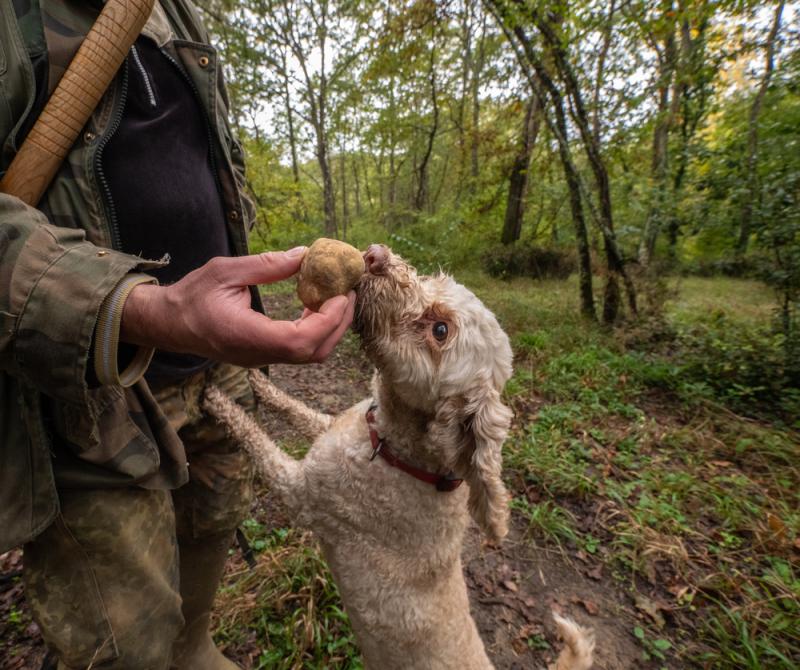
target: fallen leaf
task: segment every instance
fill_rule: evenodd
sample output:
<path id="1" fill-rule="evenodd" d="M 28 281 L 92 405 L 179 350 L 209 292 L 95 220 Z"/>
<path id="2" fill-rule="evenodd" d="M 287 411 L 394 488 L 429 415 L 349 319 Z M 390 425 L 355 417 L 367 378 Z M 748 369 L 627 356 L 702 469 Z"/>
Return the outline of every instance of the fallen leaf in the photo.
<path id="1" fill-rule="evenodd" d="M 501 583 L 506 589 L 510 591 L 515 593 L 518 591 L 518 587 L 516 583 L 511 580 L 503 580 Z"/>
<path id="2" fill-rule="evenodd" d="M 688 591 L 690 587 L 687 585 L 672 585 L 666 588 L 676 598 L 679 602 Z"/>
<path id="3" fill-rule="evenodd" d="M 586 575 L 590 578 L 599 582 L 602 578 L 602 564 L 598 564 L 596 567 L 591 570 L 587 571 Z"/>
<path id="4" fill-rule="evenodd" d="M 502 608 L 498 618 L 505 623 L 509 623 L 509 624 L 513 622 L 514 618 L 512 614 L 506 607 Z"/>
<path id="5" fill-rule="evenodd" d="M 776 539 L 782 540 L 786 537 L 787 530 L 786 526 L 782 520 L 777 516 L 771 513 L 768 513 L 767 518 L 769 528 L 776 537 Z"/>
<path id="6" fill-rule="evenodd" d="M 660 611 L 663 607 L 657 603 L 643 595 L 637 594 L 635 598 L 635 607 L 649 616 L 658 629 L 661 630 L 665 625 L 665 620 Z"/>
<path id="7" fill-rule="evenodd" d="M 574 594 L 569 600 L 574 604 L 580 604 L 590 615 L 595 616 L 599 613 L 599 608 L 596 603 L 592 600 L 582 598 Z"/>
<path id="8" fill-rule="evenodd" d="M 543 626 L 539 623 L 532 623 L 530 624 L 525 624 L 520 627 L 519 633 L 520 635 L 528 637 L 532 635 L 539 634 L 543 633 Z"/>
<path id="9" fill-rule="evenodd" d="M 511 645 L 514 651 L 518 655 L 522 655 L 528 651 L 528 647 L 527 638 L 518 637 L 512 640 Z"/>
<path id="10" fill-rule="evenodd" d="M 529 596 L 528 596 L 521 601 L 525 607 L 529 608 L 533 608 L 534 607 L 536 602 L 534 598 Z"/>
<path id="11" fill-rule="evenodd" d="M 730 467 L 734 464 L 733 463 L 728 461 L 722 460 L 713 460 L 709 462 L 711 464 L 718 467 Z"/>

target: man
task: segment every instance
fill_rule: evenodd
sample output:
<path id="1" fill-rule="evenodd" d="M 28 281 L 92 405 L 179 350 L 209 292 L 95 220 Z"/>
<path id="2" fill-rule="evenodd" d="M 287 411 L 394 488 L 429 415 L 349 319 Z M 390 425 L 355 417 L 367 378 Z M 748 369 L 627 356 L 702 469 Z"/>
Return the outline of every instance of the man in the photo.
<path id="1" fill-rule="evenodd" d="M 254 405 L 242 366 L 323 360 L 352 321 L 353 296 L 335 298 L 296 322 L 275 322 L 263 315 L 255 285 L 285 279 L 296 272 L 304 250 L 246 256 L 246 232 L 253 210 L 240 188 L 244 181 L 242 151 L 227 122 L 227 96 L 215 52 L 189 0 L 160 0 L 119 72 L 36 210 L 5 194 L 0 196 L 0 552 L 23 543 L 26 596 L 60 668 L 234 668 L 212 644 L 209 632 L 210 611 L 234 531 L 250 505 L 252 472 L 244 454 L 200 408 L 204 387 L 213 382 L 245 406 Z M 0 4 L 0 177 L 6 169 L 100 10 L 101 0 L 15 0 Z"/>

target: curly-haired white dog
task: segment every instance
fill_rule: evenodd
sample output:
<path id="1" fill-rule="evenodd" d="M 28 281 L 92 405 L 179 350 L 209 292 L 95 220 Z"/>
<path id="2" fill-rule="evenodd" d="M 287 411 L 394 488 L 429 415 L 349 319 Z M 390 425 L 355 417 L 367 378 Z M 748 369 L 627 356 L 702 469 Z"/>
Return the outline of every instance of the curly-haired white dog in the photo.
<path id="1" fill-rule="evenodd" d="M 490 311 L 468 290 L 446 275 L 424 277 L 384 246 L 373 245 L 364 256 L 368 270 L 358 287 L 356 324 L 366 352 L 377 368 L 372 396 L 335 418 L 317 413 L 278 390 L 260 373 L 251 374 L 251 383 L 261 401 L 285 413 L 315 443 L 301 462 L 281 452 L 250 417 L 217 390 L 209 389 L 205 404 L 251 452 L 261 474 L 285 502 L 295 521 L 314 530 L 339 588 L 367 667 L 376 670 L 409 669 L 483 669 L 492 667 L 472 619 L 460 559 L 463 536 L 471 515 L 492 541 L 507 534 L 509 497 L 501 478 L 501 449 L 512 415 L 499 396 L 511 373 L 512 354 L 508 339 Z M 591 648 L 574 663 L 575 670 L 591 666 Z"/>

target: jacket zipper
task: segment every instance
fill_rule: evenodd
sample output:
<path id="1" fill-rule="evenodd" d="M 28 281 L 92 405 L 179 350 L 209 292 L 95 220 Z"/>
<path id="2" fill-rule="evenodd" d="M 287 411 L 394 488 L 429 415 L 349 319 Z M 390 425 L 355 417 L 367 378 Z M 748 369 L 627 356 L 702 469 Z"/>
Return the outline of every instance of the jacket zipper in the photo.
<path id="1" fill-rule="evenodd" d="M 203 100 L 197 87 L 191 76 L 187 73 L 182 65 L 165 50 L 161 47 L 160 52 L 170 61 L 189 85 L 198 104 L 202 113 L 206 128 L 207 140 L 209 150 L 212 175 L 224 210 L 225 208 L 225 201 L 217 168 L 216 152 L 214 145 L 214 137 L 211 124 L 203 103 Z"/>
<path id="2" fill-rule="evenodd" d="M 110 187 L 103 169 L 102 160 L 103 150 L 120 126 L 125 109 L 128 91 L 128 80 L 129 76 L 128 61 L 126 57 L 123 67 L 122 90 L 120 96 L 120 100 L 117 111 L 108 130 L 99 143 L 97 149 L 95 157 L 95 170 L 104 198 L 104 202 L 108 216 L 112 248 L 116 250 L 121 250 L 122 246 L 121 236 L 118 227 L 117 215 Z"/>
<path id="3" fill-rule="evenodd" d="M 142 79 L 148 97 L 148 101 L 151 107 L 157 107 L 157 103 L 154 90 L 149 76 L 141 61 L 141 60 L 135 45 L 131 46 L 131 54 Z"/>

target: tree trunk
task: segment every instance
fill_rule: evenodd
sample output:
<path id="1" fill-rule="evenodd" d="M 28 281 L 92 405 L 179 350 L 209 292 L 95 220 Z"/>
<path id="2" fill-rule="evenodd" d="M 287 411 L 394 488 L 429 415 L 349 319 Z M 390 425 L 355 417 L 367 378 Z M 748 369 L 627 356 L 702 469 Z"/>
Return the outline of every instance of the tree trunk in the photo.
<path id="1" fill-rule="evenodd" d="M 510 175 L 508 197 L 504 225 L 501 238 L 503 244 L 510 244 L 520 239 L 524 214 L 524 201 L 528 180 L 528 170 L 531 156 L 539 128 L 541 108 L 537 95 L 532 95 L 526 107 L 526 111 L 517 154 L 515 158 Z"/>
<path id="2" fill-rule="evenodd" d="M 439 121 L 439 111 L 436 75 L 435 50 L 432 46 L 430 54 L 430 72 L 429 76 L 433 118 L 431 127 L 427 134 L 427 140 L 424 153 L 417 169 L 418 179 L 417 190 L 413 203 L 416 210 L 421 212 L 425 205 L 428 195 L 428 167 L 438 129 Z"/>
<path id="3" fill-rule="evenodd" d="M 600 96 L 604 82 L 605 72 L 605 63 L 611 42 L 616 4 L 616 0 L 609 0 L 608 18 L 603 30 L 603 41 L 598 60 L 597 71 L 595 81 L 592 110 L 592 125 L 593 133 L 598 144 L 601 139 L 600 102 Z"/>
<path id="4" fill-rule="evenodd" d="M 455 201 L 459 203 L 463 192 L 466 172 L 467 153 L 466 114 L 467 100 L 470 93 L 470 74 L 472 70 L 472 49 L 474 6 L 473 0 L 465 0 L 463 4 L 463 10 L 460 17 L 461 37 L 461 52 L 462 56 L 461 67 L 460 95 L 457 110 L 458 139 L 459 153 L 457 185 Z"/>
<path id="5" fill-rule="evenodd" d="M 663 55 L 661 59 L 658 86 L 659 100 L 653 138 L 651 165 L 651 178 L 650 199 L 645 226 L 638 250 L 639 263 L 644 269 L 648 268 L 654 252 L 657 238 L 664 218 L 668 195 L 667 190 L 667 181 L 669 165 L 669 154 L 668 150 L 669 136 L 680 100 L 677 87 L 673 87 L 673 79 L 675 74 L 677 53 L 674 30 L 670 30 L 664 41 Z M 670 21 L 669 17 L 664 15 L 664 21 Z M 669 98 L 671 89 L 674 97 Z M 671 12 L 671 2 L 668 6 Z"/>
<path id="6" fill-rule="evenodd" d="M 601 234 L 603 235 L 608 274 L 604 299 L 603 319 L 605 323 L 613 323 L 618 317 L 620 301 L 620 292 L 617 284 L 620 277 L 624 281 L 630 311 L 634 316 L 638 313 L 635 288 L 631 279 L 624 266 L 624 261 L 618 246 L 614 230 L 611 195 L 608 173 L 600 151 L 599 144 L 591 131 L 585 106 L 578 82 L 566 53 L 564 40 L 560 38 L 549 19 L 532 9 L 531 16 L 552 52 L 556 66 L 572 103 L 570 109 L 572 118 L 578 128 L 589 163 L 595 178 L 598 196 Z M 537 63 L 543 73 L 540 77 L 549 92 L 558 90 L 543 68 L 540 61 L 535 55 L 530 40 L 526 38 L 526 51 Z M 521 4 L 521 0 L 514 0 L 517 5 Z M 522 30 L 515 28 L 515 33 Z"/>
<path id="7" fill-rule="evenodd" d="M 353 176 L 356 218 L 360 218 L 362 214 L 361 200 L 360 195 L 360 176 L 358 166 L 358 162 L 354 156 L 351 161 L 351 165 Z"/>
<path id="8" fill-rule="evenodd" d="M 395 132 L 396 106 L 394 86 L 394 79 L 393 75 L 390 79 L 389 93 L 390 101 L 389 107 L 391 119 L 389 141 L 390 139 L 389 156 L 389 177 L 388 202 L 391 216 L 393 214 L 396 201 L 396 184 L 395 155 L 396 145 Z"/>
<path id="9" fill-rule="evenodd" d="M 369 180 L 369 174 L 365 157 L 363 152 L 359 152 L 361 167 L 361 171 L 363 174 L 364 188 L 367 201 L 367 205 L 371 210 L 374 206 L 374 203 Z M 378 176 L 380 180 L 380 174 Z"/>
<path id="10" fill-rule="evenodd" d="M 551 86 L 547 88 L 555 115 L 555 123 L 546 112 L 545 96 L 539 71 L 546 75 L 542 64 L 535 56 L 529 40 L 522 29 L 512 21 L 505 20 L 501 3 L 497 0 L 489 0 L 488 4 L 509 41 L 513 46 L 533 93 L 539 100 L 549 129 L 556 140 L 568 190 L 570 206 L 577 248 L 579 271 L 579 288 L 581 313 L 588 318 L 596 321 L 596 316 L 592 286 L 591 257 L 587 229 L 584 216 L 579 176 L 577 169 L 572 158 L 568 140 L 568 131 L 563 99 L 557 89 Z"/>
<path id="11" fill-rule="evenodd" d="M 299 171 L 296 136 L 294 125 L 294 117 L 291 105 L 291 98 L 288 75 L 286 68 L 286 55 L 283 51 L 281 54 L 282 60 L 282 68 L 283 90 L 285 105 L 285 111 L 287 119 L 288 133 L 290 148 L 292 172 L 295 184 L 299 184 Z"/>
<path id="12" fill-rule="evenodd" d="M 736 259 L 741 259 L 746 253 L 752 228 L 754 209 L 754 205 L 759 199 L 759 188 L 757 171 L 758 153 L 758 127 L 759 117 L 774 69 L 774 62 L 775 48 L 785 2 L 780 0 L 776 8 L 773 22 L 766 44 L 766 57 L 765 70 L 758 90 L 750 110 L 748 125 L 746 168 L 747 195 L 742 206 L 739 234 L 736 247 Z"/>
<path id="13" fill-rule="evenodd" d="M 323 198 L 325 225 L 325 236 L 332 238 L 338 238 L 338 229 L 336 213 L 335 196 L 333 180 L 328 157 L 327 145 L 323 136 L 320 138 L 318 137 L 316 154 L 322 177 L 323 185 Z"/>
<path id="14" fill-rule="evenodd" d="M 345 150 L 344 146 L 340 146 L 339 163 L 341 197 L 342 207 L 342 239 L 346 241 L 347 233 L 347 228 L 349 221 L 349 210 L 346 171 L 347 171 Z"/>
<path id="15" fill-rule="evenodd" d="M 480 114 L 480 80 L 485 59 L 486 16 L 484 16 L 482 22 L 482 30 L 480 39 L 478 45 L 478 55 L 474 62 L 472 81 L 472 129 L 471 152 L 471 175 L 473 182 L 473 191 L 474 189 L 479 172 Z"/>

